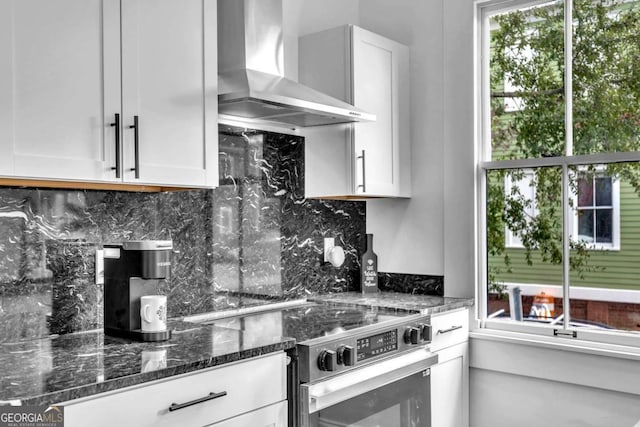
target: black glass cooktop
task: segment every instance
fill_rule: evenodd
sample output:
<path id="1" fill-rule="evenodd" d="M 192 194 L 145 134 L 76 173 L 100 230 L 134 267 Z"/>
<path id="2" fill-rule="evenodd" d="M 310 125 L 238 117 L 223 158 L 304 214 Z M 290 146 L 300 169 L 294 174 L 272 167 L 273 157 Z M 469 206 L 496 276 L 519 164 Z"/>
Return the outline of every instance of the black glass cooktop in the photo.
<path id="1" fill-rule="evenodd" d="M 300 306 L 260 312 L 213 320 L 206 323 L 233 329 L 242 330 L 246 333 L 278 335 L 295 338 L 299 343 L 321 337 L 332 335 L 337 335 L 343 332 L 404 317 L 412 313 L 389 309 L 341 304 L 308 302 Z"/>

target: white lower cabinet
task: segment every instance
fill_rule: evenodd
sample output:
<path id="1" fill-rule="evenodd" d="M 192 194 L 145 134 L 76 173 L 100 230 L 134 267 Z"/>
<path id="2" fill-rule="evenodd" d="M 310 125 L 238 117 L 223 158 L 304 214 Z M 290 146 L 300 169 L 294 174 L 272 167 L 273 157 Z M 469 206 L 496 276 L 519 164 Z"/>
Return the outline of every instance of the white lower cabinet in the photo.
<path id="1" fill-rule="evenodd" d="M 466 342 L 438 351 L 439 363 L 431 368 L 431 384 L 432 392 L 431 397 L 432 427 L 459 427 L 468 425 L 468 410 L 464 405 L 469 401 L 465 397 L 468 393 L 468 346 Z"/>
<path id="2" fill-rule="evenodd" d="M 456 311 L 433 316 L 431 321 L 433 338 L 431 350 L 438 354 L 438 364 L 431 368 L 431 427 L 469 427 L 469 396 L 468 327 L 468 309 Z"/>
<path id="3" fill-rule="evenodd" d="M 286 361 L 284 353 L 276 353 L 205 370 L 173 377 L 73 401 L 63 402 L 66 427 L 82 426 L 109 427 L 179 426 L 183 427 L 196 426 L 234 427 L 239 426 L 274 427 L 284 427 L 287 423 L 286 376 Z"/>

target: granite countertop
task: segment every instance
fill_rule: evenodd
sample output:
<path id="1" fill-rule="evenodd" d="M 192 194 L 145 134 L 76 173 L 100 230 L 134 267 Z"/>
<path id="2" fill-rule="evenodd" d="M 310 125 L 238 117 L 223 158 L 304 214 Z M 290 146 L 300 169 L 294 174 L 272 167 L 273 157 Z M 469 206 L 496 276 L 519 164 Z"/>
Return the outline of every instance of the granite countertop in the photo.
<path id="1" fill-rule="evenodd" d="M 258 334 L 215 326 L 197 325 L 176 320 L 170 321 L 168 326 L 173 332 L 172 339 L 164 342 L 143 343 L 105 336 L 102 329 L 32 340 L 0 343 L 0 404 L 40 405 L 57 403 L 202 369 L 277 351 L 286 350 L 295 347 L 295 340 L 291 338 Z M 160 362 L 147 360 L 160 357 Z"/>
<path id="2" fill-rule="evenodd" d="M 404 293 L 388 292 L 381 292 L 369 294 L 364 294 L 357 292 L 346 292 L 325 295 L 313 298 L 318 301 L 323 301 L 368 306 L 373 306 L 398 310 L 419 312 L 423 314 L 436 314 L 461 308 L 474 306 L 474 298 L 458 298 L 424 295 L 416 295 Z"/>
<path id="3" fill-rule="evenodd" d="M 105 336 L 102 329 L 52 336 L 46 338 L 0 342 L 0 404 L 40 405 L 58 403 L 232 362 L 273 352 L 287 350 L 295 347 L 295 339 L 282 336 L 280 325 L 259 325 L 258 330 L 234 328 L 188 322 L 181 320 L 170 320 L 168 327 L 174 332 L 172 338 L 165 342 L 143 343 Z M 314 300 L 433 314 L 471 306 L 475 303 L 473 299 L 445 297 L 386 292 L 369 295 L 353 292 L 315 296 Z M 161 357 L 161 362 L 148 362 L 149 357 Z M 206 320 L 195 317 L 194 322 Z M 274 307 L 279 304 L 266 303 Z"/>

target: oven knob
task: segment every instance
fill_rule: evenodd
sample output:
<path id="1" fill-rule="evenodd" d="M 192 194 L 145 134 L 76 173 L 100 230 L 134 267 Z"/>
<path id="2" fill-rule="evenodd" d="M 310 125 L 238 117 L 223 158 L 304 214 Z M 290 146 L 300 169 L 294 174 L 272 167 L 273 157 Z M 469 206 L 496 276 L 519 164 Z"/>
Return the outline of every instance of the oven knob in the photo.
<path id="1" fill-rule="evenodd" d="M 342 364 L 346 366 L 354 366 L 356 357 L 355 356 L 355 352 L 352 346 L 343 345 L 338 348 L 337 353 L 337 358 L 338 364 Z"/>
<path id="2" fill-rule="evenodd" d="M 406 344 L 418 344 L 419 338 L 419 329 L 416 327 L 410 327 L 405 330 L 404 336 L 404 340 Z"/>
<path id="3" fill-rule="evenodd" d="M 336 352 L 331 350 L 323 350 L 318 357 L 318 368 L 322 371 L 334 371 L 336 368 Z"/>
<path id="4" fill-rule="evenodd" d="M 420 325 L 421 333 L 421 337 L 423 341 L 427 342 L 431 342 L 432 338 L 431 325 L 427 324 L 422 324 Z"/>

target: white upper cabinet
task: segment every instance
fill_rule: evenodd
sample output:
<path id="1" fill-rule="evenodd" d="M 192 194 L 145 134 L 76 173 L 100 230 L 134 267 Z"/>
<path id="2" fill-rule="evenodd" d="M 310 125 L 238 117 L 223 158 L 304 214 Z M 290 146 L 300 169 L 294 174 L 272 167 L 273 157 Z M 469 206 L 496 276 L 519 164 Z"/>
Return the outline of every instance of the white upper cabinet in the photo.
<path id="1" fill-rule="evenodd" d="M 301 37 L 299 44 L 299 78 L 300 82 L 350 103 L 355 106 L 376 115 L 375 122 L 302 129 L 306 144 L 305 163 L 306 197 L 360 198 L 375 197 L 410 197 L 409 78 L 409 51 L 408 47 L 358 27 L 349 25 Z"/>
<path id="2" fill-rule="evenodd" d="M 217 185 L 217 11 L 216 0 L 3 0 L 0 4 L 0 54 L 4 60 L 0 65 L 0 148 L 3 154 L 0 164 L 0 175 L 13 177 L 177 186 L 213 187 Z"/>
<path id="3" fill-rule="evenodd" d="M 212 186 L 217 184 L 217 11 L 216 1 L 188 0 L 124 0 L 122 4 L 122 84 L 123 166 L 124 180 L 128 182 L 154 184 Z"/>
<path id="4" fill-rule="evenodd" d="M 107 125 L 104 120 L 105 93 L 103 89 L 103 39 L 102 18 L 118 17 L 119 11 L 112 11 L 117 2 L 104 2 L 100 0 L 2 0 L 0 4 L 0 103 L 0 175 L 8 176 L 43 178 L 101 180 L 110 179 L 110 174 L 105 174 L 104 148 L 107 143 L 104 130 Z"/>

